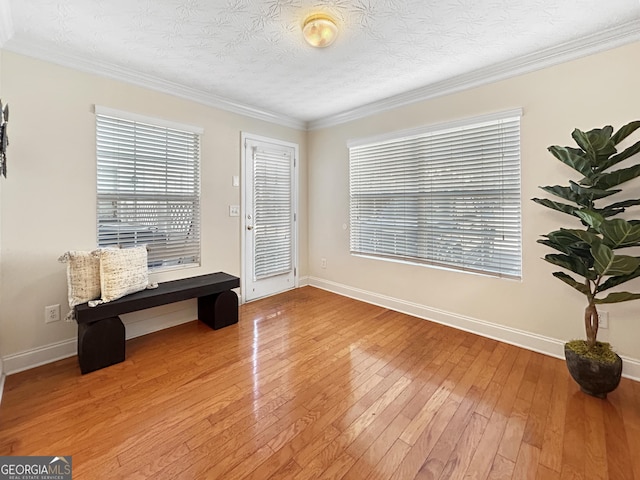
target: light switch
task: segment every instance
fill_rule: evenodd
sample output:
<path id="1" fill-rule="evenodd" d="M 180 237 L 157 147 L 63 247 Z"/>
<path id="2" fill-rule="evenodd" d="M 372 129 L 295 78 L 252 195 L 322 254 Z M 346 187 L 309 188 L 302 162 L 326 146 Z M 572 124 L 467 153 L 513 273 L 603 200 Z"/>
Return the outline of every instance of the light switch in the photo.
<path id="1" fill-rule="evenodd" d="M 240 207 L 237 205 L 230 205 L 229 208 L 229 216 L 232 217 L 238 217 L 240 214 Z"/>
<path id="2" fill-rule="evenodd" d="M 235 176 L 235 174 L 232 178 L 232 186 L 236 187 L 240 186 L 239 176 Z"/>

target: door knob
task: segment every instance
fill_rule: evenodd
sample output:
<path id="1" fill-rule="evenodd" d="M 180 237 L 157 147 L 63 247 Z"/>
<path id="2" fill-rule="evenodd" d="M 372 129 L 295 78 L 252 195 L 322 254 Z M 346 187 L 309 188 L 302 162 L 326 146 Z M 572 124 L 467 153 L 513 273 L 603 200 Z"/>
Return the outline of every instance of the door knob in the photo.
<path id="1" fill-rule="evenodd" d="M 254 227 L 252 225 L 248 225 L 247 228 L 247 230 L 252 230 Z"/>

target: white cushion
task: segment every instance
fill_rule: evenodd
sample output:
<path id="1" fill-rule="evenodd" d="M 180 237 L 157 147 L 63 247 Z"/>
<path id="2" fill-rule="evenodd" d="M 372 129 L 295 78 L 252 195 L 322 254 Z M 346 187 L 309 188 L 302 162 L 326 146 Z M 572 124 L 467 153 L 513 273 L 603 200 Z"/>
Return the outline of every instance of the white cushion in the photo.
<path id="1" fill-rule="evenodd" d="M 100 270 L 100 259 L 96 255 L 99 251 L 69 251 L 63 254 L 58 260 L 67 264 L 68 301 L 70 308 L 89 301 L 100 298 L 101 293 Z"/>
<path id="2" fill-rule="evenodd" d="M 147 250 L 145 246 L 119 249 L 104 249 L 99 251 L 100 278 L 101 290 L 101 298 L 102 302 L 107 302 L 115 300 L 129 294 L 146 289 L 148 285 Z"/>

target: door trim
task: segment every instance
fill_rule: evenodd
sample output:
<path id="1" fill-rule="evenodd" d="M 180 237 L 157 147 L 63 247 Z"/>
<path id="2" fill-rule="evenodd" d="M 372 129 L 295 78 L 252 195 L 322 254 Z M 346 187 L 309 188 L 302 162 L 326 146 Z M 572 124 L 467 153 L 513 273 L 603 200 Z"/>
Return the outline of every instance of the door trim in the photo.
<path id="1" fill-rule="evenodd" d="M 240 291 L 240 303 L 246 303 L 245 287 L 246 283 L 245 279 L 247 266 L 245 233 L 246 227 L 246 208 L 245 201 L 247 190 L 245 179 L 246 167 L 246 145 L 248 140 L 262 142 L 286 147 L 293 148 L 294 152 L 293 179 L 293 207 L 294 213 L 293 246 L 294 288 L 299 288 L 299 273 L 298 269 L 299 263 L 299 250 L 298 246 L 299 230 L 299 214 L 298 210 L 299 202 L 299 144 L 268 137 L 245 132 L 241 132 L 240 165 L 240 218 L 241 260 Z"/>

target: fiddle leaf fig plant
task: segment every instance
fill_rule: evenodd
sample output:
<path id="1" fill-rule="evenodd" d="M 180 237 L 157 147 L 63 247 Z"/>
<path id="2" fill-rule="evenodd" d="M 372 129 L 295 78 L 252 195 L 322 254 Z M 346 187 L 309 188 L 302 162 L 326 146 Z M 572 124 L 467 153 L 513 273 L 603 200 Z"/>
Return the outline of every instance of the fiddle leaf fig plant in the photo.
<path id="1" fill-rule="evenodd" d="M 561 228 L 544 236 L 537 241 L 559 252 L 547 254 L 543 259 L 563 270 L 552 273 L 555 277 L 584 295 L 587 301 L 584 316 L 587 351 L 596 348 L 599 319 L 596 305 L 615 303 L 640 299 L 640 293 L 610 290 L 640 276 L 640 257 L 627 254 L 633 251 L 632 247 L 640 247 L 640 220 L 627 220 L 613 217 L 624 212 L 629 208 L 640 205 L 640 199 L 629 199 L 612 202 L 607 198 L 624 192 L 619 186 L 640 176 L 640 162 L 634 165 L 613 169 L 618 164 L 633 157 L 640 152 L 640 140 L 618 153 L 617 146 L 630 135 L 640 128 L 640 121 L 634 121 L 622 127 L 616 133 L 611 126 L 585 132 L 575 129 L 571 135 L 579 148 L 552 146 L 547 149 L 554 157 L 573 169 L 582 177 L 575 181 L 570 179 L 568 187 L 559 185 L 539 187 L 557 199 L 533 198 L 533 202 L 574 217 L 579 227 Z"/>

